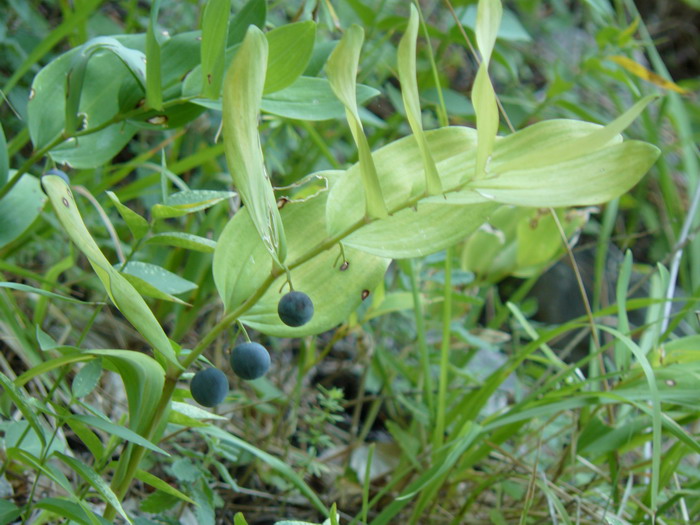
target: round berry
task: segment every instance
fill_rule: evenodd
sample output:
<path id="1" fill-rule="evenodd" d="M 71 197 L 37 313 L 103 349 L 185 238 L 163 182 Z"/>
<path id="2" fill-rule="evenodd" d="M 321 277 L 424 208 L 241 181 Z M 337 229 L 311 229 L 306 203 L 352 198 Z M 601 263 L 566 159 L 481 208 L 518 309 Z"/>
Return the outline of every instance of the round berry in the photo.
<path id="1" fill-rule="evenodd" d="M 246 342 L 235 347 L 232 352 L 230 358 L 231 367 L 236 375 L 245 380 L 253 380 L 261 377 L 266 374 L 270 367 L 271 361 L 269 353 L 262 345 L 252 342 Z"/>
<path id="2" fill-rule="evenodd" d="M 278 314 L 283 323 L 292 327 L 299 327 L 309 322 L 313 315 L 314 311 L 314 307 L 312 302 L 308 295 L 302 292 L 296 291 L 291 291 L 283 296 L 278 303 Z"/>
<path id="3" fill-rule="evenodd" d="M 228 379 L 224 373 L 216 368 L 207 368 L 197 372 L 192 379 L 190 385 L 190 392 L 195 401 L 201 405 L 207 407 L 212 407 L 217 405 L 222 402 L 228 393 L 229 389 Z"/>

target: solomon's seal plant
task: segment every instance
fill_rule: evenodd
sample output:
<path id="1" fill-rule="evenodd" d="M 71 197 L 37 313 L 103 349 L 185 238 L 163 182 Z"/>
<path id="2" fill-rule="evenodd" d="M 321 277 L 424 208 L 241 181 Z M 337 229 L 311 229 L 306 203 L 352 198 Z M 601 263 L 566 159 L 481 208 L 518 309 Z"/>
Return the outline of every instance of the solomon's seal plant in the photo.
<path id="1" fill-rule="evenodd" d="M 415 77 L 415 48 L 419 19 L 414 6 L 397 54 L 402 95 L 412 134 L 371 152 L 358 110 L 356 76 L 364 35 L 362 27 L 349 26 L 326 62 L 326 80 L 302 77 L 305 65 L 295 69 L 269 67 L 281 63 L 280 56 L 268 56 L 271 49 L 292 52 L 296 46 L 268 46 L 269 36 L 251 24 L 241 42 L 227 50 L 225 38 L 220 43 L 221 60 L 208 61 L 206 71 L 199 70 L 199 45 L 212 50 L 212 33 L 190 34 L 163 43 L 142 37 L 96 39 L 52 62 L 37 75 L 28 109 L 29 131 L 36 150 L 77 168 L 93 168 L 115 156 L 140 128 L 176 127 L 210 107 L 222 111 L 223 144 L 233 186 L 244 205 L 230 219 L 218 239 L 151 232 L 153 225 L 109 195 L 136 239 L 157 244 L 167 243 L 213 255 L 213 278 L 224 308 L 219 320 L 188 353 L 170 339 L 136 287 L 105 256 L 83 222 L 69 184 L 60 174 L 46 174 L 41 182 L 64 229 L 89 262 L 110 299 L 150 346 L 152 355 L 126 350 L 76 351 L 76 361 L 100 357 L 122 376 L 127 391 L 130 431 L 141 436 L 127 445 L 113 473 L 105 519 L 112 522 L 117 512 L 127 518 L 119 504 L 139 470 L 142 459 L 178 407 L 171 401 L 180 377 L 216 339 L 238 322 L 269 336 L 299 337 L 328 331 L 349 317 L 383 278 L 391 260 L 425 256 L 464 240 L 504 206 L 543 208 L 592 205 L 617 198 L 637 183 L 657 158 L 659 150 L 649 143 L 623 139 L 621 133 L 653 99 L 643 98 L 606 126 L 575 120 L 546 120 L 505 136 L 499 136 L 499 113 L 488 69 L 501 16 L 500 0 L 479 0 L 475 38 L 482 58 L 471 94 L 478 127 L 449 126 L 427 131 L 423 129 Z M 325 181 L 324 190 L 279 208 L 266 170 L 258 127 L 265 97 L 294 83 L 322 82 L 342 104 L 360 160 L 345 170 L 322 171 L 308 176 Z M 185 190 L 152 207 L 153 220 L 185 215 L 232 196 L 232 192 L 201 192 Z M 262 345 L 250 342 L 234 347 L 230 363 L 236 375 L 248 381 L 263 376 L 270 367 L 270 355 Z M 226 396 L 227 384 L 220 371 L 209 369 L 196 373 L 191 385 L 192 397 L 207 407 Z M 282 470 L 322 513 L 328 510 L 303 481 Z M 279 290 L 289 281 L 305 293 L 293 292 L 279 300 Z M 140 49 L 156 46 L 160 54 L 146 57 Z M 125 74 L 121 86 L 112 70 Z M 228 70 L 222 57 L 234 55 Z M 62 355 L 54 367 L 69 363 Z M 302 29 L 316 27 L 310 20 Z M 337 266 L 339 252 L 345 263 Z M 224 92 L 219 103 L 219 82 Z"/>

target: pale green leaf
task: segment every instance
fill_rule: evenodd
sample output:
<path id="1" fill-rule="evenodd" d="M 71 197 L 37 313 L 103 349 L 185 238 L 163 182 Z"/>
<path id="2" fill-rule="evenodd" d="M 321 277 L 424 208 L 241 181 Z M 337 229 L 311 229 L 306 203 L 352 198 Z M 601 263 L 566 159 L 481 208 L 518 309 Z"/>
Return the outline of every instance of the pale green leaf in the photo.
<path id="1" fill-rule="evenodd" d="M 373 156 L 388 209 L 393 213 L 416 204 L 420 207 L 419 200 L 427 195 L 423 161 L 415 139 L 410 136 L 396 141 L 375 151 Z M 444 192 L 455 191 L 473 177 L 474 151 L 476 144 L 476 131 L 465 127 L 449 127 L 426 132 L 425 136 L 439 172 Z M 356 163 L 331 188 L 326 211 L 328 228 L 331 235 L 338 235 L 350 229 L 358 227 L 364 216 L 363 191 L 359 167 Z M 442 196 L 434 196 L 435 202 L 446 202 Z M 467 203 L 472 204 L 475 200 L 473 193 Z"/>
<path id="2" fill-rule="evenodd" d="M 224 200 L 236 196 L 235 192 L 206 190 L 186 190 L 168 196 L 164 204 L 157 204 L 152 207 L 151 213 L 154 218 L 160 219 L 177 217 L 207 209 Z"/>
<path id="3" fill-rule="evenodd" d="M 478 137 L 475 177 L 480 179 L 486 175 L 488 160 L 492 152 L 499 126 L 499 116 L 495 93 L 490 79 L 488 75 L 488 68 L 502 14 L 501 0 L 479 0 L 477 11 L 476 36 L 477 43 L 481 56 L 481 62 L 479 66 L 472 91 L 472 102 L 475 112 Z"/>
<path id="4" fill-rule="evenodd" d="M 154 235 L 147 239 L 147 244 L 173 246 L 206 253 L 212 253 L 216 246 L 216 242 L 210 239 L 196 235 L 182 232 L 168 232 Z"/>
<path id="5" fill-rule="evenodd" d="M 39 215 L 47 199 L 41 191 L 38 179 L 31 175 L 25 173 L 11 190 L 0 201 L 0 249 L 17 238 L 29 228 Z"/>
<path id="6" fill-rule="evenodd" d="M 429 194 L 436 195 L 442 193 L 442 187 L 437 169 L 423 132 L 421 110 L 416 75 L 416 42 L 418 31 L 419 17 L 415 6 L 411 3 L 411 13 L 407 29 L 398 46 L 398 68 L 402 97 L 408 120 L 419 147 L 423 160 L 425 172 L 427 190 Z"/>
<path id="7" fill-rule="evenodd" d="M 588 133 L 571 140 L 562 140 L 563 137 L 549 136 L 557 140 L 556 144 L 546 148 L 542 142 L 531 139 L 527 146 L 530 151 L 521 150 L 522 154 L 508 162 L 502 162 L 497 165 L 492 165 L 490 172 L 498 172 L 526 168 L 538 168 L 579 157 L 597 150 L 613 142 L 620 141 L 619 134 L 631 124 L 650 102 L 659 97 L 651 95 L 640 100 L 612 122 L 603 127 L 597 126 Z M 573 121 L 545 121 L 549 122 L 559 122 L 571 128 L 561 130 L 567 134 L 573 130 Z M 528 130 L 536 126 L 531 126 Z"/>
<path id="8" fill-rule="evenodd" d="M 157 406 L 163 391 L 165 376 L 163 368 L 152 358 L 144 353 L 126 350 L 89 350 L 89 354 L 102 357 L 105 368 L 112 370 L 121 376 L 126 391 L 129 409 L 129 428 L 141 436 L 155 415 Z"/>
<path id="9" fill-rule="evenodd" d="M 259 237 L 253 238 L 252 232 L 255 228 L 247 207 L 243 207 L 231 219 L 225 227 L 217 242 L 214 254 L 212 270 L 217 289 L 227 311 L 231 311 L 254 293 L 264 282 L 272 271 L 273 261 Z"/>
<path id="10" fill-rule="evenodd" d="M 140 215 L 121 203 L 118 197 L 112 191 L 107 191 L 106 193 L 117 209 L 119 213 L 124 220 L 135 239 L 139 240 L 144 237 L 150 228 L 147 220 Z"/>
<path id="11" fill-rule="evenodd" d="M 151 5 L 149 21 L 146 36 L 146 100 L 149 107 L 161 111 L 163 107 L 162 82 L 161 53 L 161 45 L 162 35 L 158 35 L 157 22 L 160 5 L 160 0 L 154 0 Z"/>
<path id="12" fill-rule="evenodd" d="M 503 13 L 501 0 L 479 0 L 477 8 L 476 33 L 476 37 L 477 45 L 482 57 L 482 61 L 489 62 L 497 36 Z"/>
<path id="13" fill-rule="evenodd" d="M 474 181 L 467 186 L 479 192 L 485 197 L 499 202 L 524 206 L 543 207 L 559 207 L 588 205 L 606 202 L 626 192 L 638 182 L 654 163 L 659 154 L 659 150 L 650 144 L 638 141 L 627 141 L 622 143 L 606 147 L 578 158 L 535 169 L 517 169 L 488 178 Z"/>
<path id="14" fill-rule="evenodd" d="M 254 26 L 251 26 L 226 75 L 223 98 L 223 136 L 227 162 L 236 187 L 266 248 L 280 265 L 285 261 L 286 249 L 285 234 L 270 181 L 265 168 L 258 130 L 259 111 L 265 79 L 265 67 L 267 63 L 268 45 L 264 34 Z"/>
<path id="15" fill-rule="evenodd" d="M 360 26 L 353 24 L 345 33 L 340 41 L 329 57 L 326 67 L 327 75 L 333 91 L 345 107 L 346 117 L 359 154 L 359 169 L 362 176 L 365 197 L 366 213 L 370 218 L 379 218 L 388 216 L 388 211 L 378 175 L 366 136 L 359 115 L 356 97 L 356 79 L 361 49 L 364 38 L 364 31 Z"/>
<path id="16" fill-rule="evenodd" d="M 225 66 L 224 59 L 227 39 L 228 23 L 231 6 L 231 0 L 208 0 L 202 16 L 202 33 L 201 56 L 202 78 L 202 95 L 211 99 L 218 99 L 221 91 L 221 86 L 223 79 Z"/>
<path id="17" fill-rule="evenodd" d="M 411 208 L 402 210 L 383 220 L 373 222 L 348 235 L 342 243 L 347 247 L 353 247 L 378 256 L 401 259 L 425 256 L 455 244 L 474 231 L 485 222 L 489 215 L 498 205 L 490 202 L 475 194 L 474 204 L 454 204 L 434 202 L 420 203 L 415 210 Z"/>
<path id="18" fill-rule="evenodd" d="M 266 34 L 269 50 L 266 76 L 263 90 L 265 94 L 276 92 L 289 86 L 303 73 L 311 57 L 315 41 L 316 25 L 314 21 L 309 20 L 280 26 Z"/>
<path id="19" fill-rule="evenodd" d="M 277 314 L 277 305 L 284 291 L 280 291 L 287 277 L 283 275 L 271 283 L 263 297 L 240 318 L 248 325 L 270 335 L 293 337 L 325 331 L 340 323 L 362 302 L 364 289 L 371 293 L 381 279 L 390 261 L 350 248 L 346 248 L 347 269 L 343 270 L 339 248 L 322 251 L 309 259 L 307 253 L 327 238 L 324 222 L 327 191 L 304 202 L 290 202 L 281 210 L 290 246 L 288 259 L 295 288 L 308 294 L 315 306 L 315 314 L 309 323 L 297 329 L 282 323 Z M 228 312 L 240 305 L 266 281 L 272 269 L 271 260 L 253 230 L 243 208 L 230 222 L 222 234 L 214 260 L 214 275 L 216 284 Z"/>
<path id="20" fill-rule="evenodd" d="M 101 281 L 112 301 L 123 314 L 139 332 L 152 346 L 156 355 L 180 368 L 170 342 L 159 323 L 139 293 L 118 271 L 113 268 L 102 253 L 87 229 L 81 217 L 71 190 L 62 178 L 55 175 L 47 175 L 42 178 L 42 184 L 66 233 L 87 258 Z"/>

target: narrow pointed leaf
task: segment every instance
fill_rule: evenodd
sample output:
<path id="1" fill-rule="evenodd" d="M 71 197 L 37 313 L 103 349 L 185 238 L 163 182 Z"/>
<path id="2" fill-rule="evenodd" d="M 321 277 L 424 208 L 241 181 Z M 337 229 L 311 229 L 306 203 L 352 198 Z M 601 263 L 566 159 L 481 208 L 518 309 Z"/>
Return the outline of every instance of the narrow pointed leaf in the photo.
<path id="1" fill-rule="evenodd" d="M 7 145 L 6 138 L 3 129 L 2 125 L 0 123 L 0 189 L 4 186 L 8 179 L 9 175 L 9 161 Z"/>
<path id="2" fill-rule="evenodd" d="M 170 454 L 135 432 L 125 427 L 115 424 L 108 420 L 100 418 L 95 416 L 78 414 L 69 417 L 72 419 L 80 422 L 94 428 L 99 429 L 105 432 L 109 435 L 114 435 L 120 437 L 125 440 L 129 441 L 155 452 L 169 457 Z"/>
<path id="3" fill-rule="evenodd" d="M 0 385 L 25 418 L 36 434 L 44 447 L 46 444 L 46 439 L 40 421 L 35 412 L 35 408 L 31 406 L 30 396 L 25 395 L 24 391 L 19 388 L 6 376 L 0 371 Z"/>
<path id="4" fill-rule="evenodd" d="M 160 4 L 160 0 L 154 0 L 151 7 L 149 21 L 146 36 L 146 98 L 148 106 L 159 111 L 163 109 L 162 89 L 161 52 L 161 43 L 162 37 L 158 34 L 157 23 Z"/>
<path id="5" fill-rule="evenodd" d="M 141 481 L 163 492 L 176 497 L 181 500 L 191 504 L 196 505 L 196 502 L 180 491 L 175 488 L 171 485 L 152 474 L 143 470 L 138 470 L 135 477 Z"/>
<path id="6" fill-rule="evenodd" d="M 552 147 L 546 148 L 539 144 L 537 148 L 533 148 L 528 152 L 510 161 L 497 166 L 492 166 L 494 172 L 525 168 L 537 168 L 572 159 L 581 156 L 599 149 L 613 141 L 622 139 L 618 135 L 628 127 L 646 107 L 650 102 L 658 98 L 655 94 L 641 99 L 615 120 L 603 127 L 594 128 L 588 133 L 573 140 L 564 141 L 558 136 L 558 144 Z"/>
<path id="7" fill-rule="evenodd" d="M 50 512 L 64 518 L 69 518 L 77 523 L 92 523 L 98 525 L 108 525 L 111 523 L 93 512 L 85 502 L 75 502 L 60 498 L 50 497 L 48 498 L 42 498 L 35 502 L 36 507 Z"/>
<path id="8" fill-rule="evenodd" d="M 0 287 L 5 288 L 9 288 L 28 293 L 33 293 L 54 299 L 72 303 L 85 305 L 92 304 L 99 304 L 84 301 L 68 296 L 66 296 L 51 292 L 47 290 L 40 289 L 32 286 L 19 283 L 9 282 L 0 282 Z"/>
<path id="9" fill-rule="evenodd" d="M 224 200 L 236 196 L 235 192 L 206 190 L 188 190 L 169 195 L 164 204 L 158 204 L 154 205 L 151 211 L 153 217 L 160 219 L 178 217 L 191 213 L 204 210 Z"/>
<path id="10" fill-rule="evenodd" d="M 477 155 L 475 177 L 481 178 L 487 175 L 487 163 L 493 149 L 499 125 L 499 116 L 494 89 L 488 74 L 488 69 L 502 14 L 501 0 L 479 0 L 477 11 L 476 38 L 481 57 L 481 62 L 478 69 L 472 92 L 472 102 L 475 111 L 478 136 Z"/>
<path id="11" fill-rule="evenodd" d="M 120 202 L 119 198 L 112 191 L 106 191 L 108 196 L 125 222 L 134 237 L 134 239 L 139 240 L 147 234 L 150 228 L 147 220 L 143 217 Z"/>
<path id="12" fill-rule="evenodd" d="M 267 41 L 263 33 L 254 26 L 251 26 L 226 75 L 223 98 L 223 135 L 227 162 L 236 187 L 265 246 L 275 260 L 280 264 L 284 262 L 286 255 L 286 244 L 284 231 L 272 187 L 265 168 L 258 130 L 259 109 L 264 85 L 268 51 Z"/>
<path id="13" fill-rule="evenodd" d="M 202 96 L 212 99 L 218 99 L 221 91 L 221 85 L 223 80 L 225 65 L 224 60 L 230 11 L 231 7 L 231 0 L 209 0 L 205 6 L 202 21 L 202 37 L 201 54 L 202 76 Z"/>
<path id="14" fill-rule="evenodd" d="M 637 141 L 626 141 L 577 158 L 539 168 L 513 170 L 491 178 L 474 181 L 467 186 L 478 191 L 485 197 L 503 203 L 525 206 L 544 207 L 557 207 L 591 205 L 606 202 L 626 192 L 637 183 L 653 164 L 659 155 L 659 149 L 648 143 Z"/>
<path id="15" fill-rule="evenodd" d="M 266 34 L 269 48 L 269 55 L 264 86 L 264 93 L 269 94 L 284 89 L 293 83 L 304 72 L 313 52 L 316 30 L 316 23 L 311 20 L 284 25 L 272 30 Z"/>
<path id="16" fill-rule="evenodd" d="M 181 232 L 169 232 L 152 235 L 147 241 L 147 244 L 173 246 L 206 253 L 213 252 L 216 246 L 216 242 L 210 239 L 192 234 Z"/>
<path id="17" fill-rule="evenodd" d="M 164 370 L 154 359 L 143 353 L 134 351 L 114 349 L 90 350 L 89 353 L 103 358 L 103 363 L 106 368 L 117 373 L 121 376 L 126 391 L 129 409 L 129 428 L 140 435 L 144 435 L 145 430 L 155 415 L 156 408 L 163 390 L 164 380 Z"/>
<path id="18" fill-rule="evenodd" d="M 372 218 L 379 218 L 388 216 L 387 207 L 369 146 L 359 115 L 356 98 L 356 79 L 361 49 L 364 38 L 364 31 L 359 25 L 352 25 L 345 33 L 340 41 L 329 57 L 326 67 L 327 75 L 334 93 L 345 107 L 346 117 L 354 140 L 358 149 L 360 170 L 365 194 L 366 214 Z"/>
<path id="19" fill-rule="evenodd" d="M 78 474 L 81 478 L 92 486 L 102 498 L 103 501 L 114 507 L 121 516 L 129 523 L 133 523 L 122 507 L 120 501 L 109 486 L 95 470 L 85 463 L 75 458 L 66 455 L 59 452 L 53 454 Z"/>
<path id="20" fill-rule="evenodd" d="M 436 195 L 442 193 L 442 187 L 435 163 L 426 141 L 422 125 L 422 119 L 416 75 L 416 42 L 418 31 L 419 17 L 415 6 L 411 3 L 411 13 L 407 29 L 398 46 L 398 68 L 402 97 L 408 120 L 423 158 L 427 190 L 430 195 Z"/>
<path id="21" fill-rule="evenodd" d="M 47 175 L 42 178 L 42 184 L 51 201 L 56 214 L 69 237 L 88 259 L 114 304 L 149 343 L 160 358 L 179 367 L 169 340 L 158 321 L 141 296 L 129 282 L 113 268 L 101 251 L 85 226 L 70 188 L 61 177 L 54 175 Z"/>

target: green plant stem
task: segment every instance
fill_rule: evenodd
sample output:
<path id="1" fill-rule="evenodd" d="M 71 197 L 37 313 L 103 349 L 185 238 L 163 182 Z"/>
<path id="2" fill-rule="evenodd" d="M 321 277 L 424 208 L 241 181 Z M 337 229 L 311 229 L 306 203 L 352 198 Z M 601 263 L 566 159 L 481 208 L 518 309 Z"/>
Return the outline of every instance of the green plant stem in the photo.
<path id="1" fill-rule="evenodd" d="M 112 488 L 119 501 L 122 501 L 136 474 L 141 461 L 147 449 L 141 446 L 134 446 L 124 475 L 121 479 L 113 481 Z M 164 416 L 168 411 L 172 395 L 175 389 L 177 382 L 177 378 L 172 378 L 166 377 L 162 395 L 156 408 L 154 416 L 151 420 L 146 430 L 146 436 L 150 440 L 161 423 Z M 103 515 L 106 520 L 113 521 L 116 515 L 116 509 L 108 505 Z"/>
<path id="2" fill-rule="evenodd" d="M 414 259 L 411 259 L 408 267 L 414 306 L 414 314 L 417 336 L 422 372 L 422 379 L 425 401 L 429 411 L 431 414 L 434 404 L 429 355 L 426 338 L 424 316 L 423 308 L 418 281 L 416 274 L 416 264 Z"/>
<path id="3" fill-rule="evenodd" d="M 433 449 L 437 450 L 443 445 L 445 428 L 446 398 L 448 381 L 449 357 L 451 337 L 452 293 L 451 279 L 452 265 L 452 259 L 454 250 L 451 246 L 446 251 L 444 284 L 443 299 L 442 322 L 442 339 L 440 352 L 440 367 L 438 385 L 438 396 L 435 429 L 433 439 Z"/>

